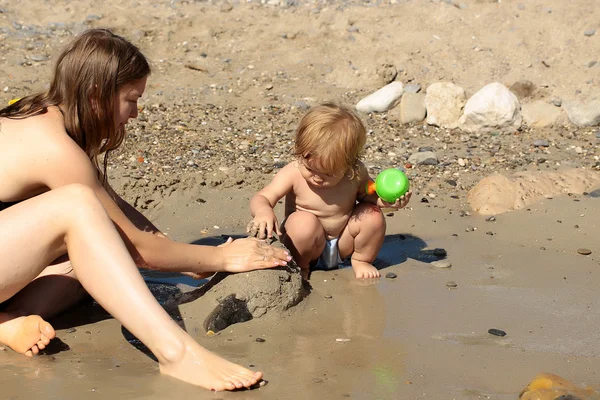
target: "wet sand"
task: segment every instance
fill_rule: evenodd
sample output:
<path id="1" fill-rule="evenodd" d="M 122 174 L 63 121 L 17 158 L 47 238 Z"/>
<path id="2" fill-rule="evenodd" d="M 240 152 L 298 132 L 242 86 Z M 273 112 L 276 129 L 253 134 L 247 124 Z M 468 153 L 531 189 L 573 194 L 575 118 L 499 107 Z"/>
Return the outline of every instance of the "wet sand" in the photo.
<path id="1" fill-rule="evenodd" d="M 126 340 L 120 325 L 112 319 L 76 326 L 76 331 L 59 330 L 58 336 L 70 349 L 30 360 L 9 352 L 1 352 L 0 382 L 4 398 L 97 399 L 229 398 L 250 399 L 394 399 L 412 398 L 435 399 L 514 399 L 538 372 L 553 372 L 577 383 L 600 388 L 600 331 L 600 301 L 596 295 L 600 269 L 600 254 L 596 249 L 600 200 L 586 196 L 564 196 L 537 203 L 526 209 L 497 216 L 494 222 L 480 216 L 462 216 L 449 200 L 435 204 L 415 201 L 412 208 L 388 218 L 388 234 L 378 262 L 384 275 L 392 271 L 398 276 L 365 283 L 355 280 L 349 267 L 330 272 L 313 272 L 310 282 L 313 290 L 305 300 L 282 317 L 270 315 L 241 324 L 234 324 L 214 337 L 206 337 L 200 320 L 193 319 L 198 310 L 195 301 L 178 307 L 185 328 L 206 347 L 233 360 L 263 370 L 269 383 L 261 389 L 237 393 L 209 393 L 158 375 L 157 364 Z M 451 269 L 432 268 L 430 262 L 438 258 L 431 255 L 434 248 L 445 248 Z M 195 241 L 194 224 L 189 222 L 169 231 L 182 240 Z M 90 304 L 74 313 L 106 318 Z M 505 330 L 504 338 L 487 334 L 489 328 Z M 585 247 L 594 251 L 588 256 L 577 254 L 577 249 Z M 169 226 L 168 215 L 158 222 Z M 456 282 L 456 288 L 447 288 L 450 281 Z M 62 321 L 76 321 L 72 314 Z"/>
<path id="2" fill-rule="evenodd" d="M 528 128 L 510 135 L 469 135 L 420 124 L 405 126 L 386 114 L 361 115 L 371 133 L 363 159 L 373 174 L 386 167 L 402 165 L 420 148 L 433 147 L 441 162 L 435 166 L 418 166 L 408 171 L 415 194 L 409 208 L 388 218 L 388 237 L 377 264 L 398 277 L 369 283 L 356 281 L 350 269 L 312 274 L 312 294 L 283 316 L 270 315 L 231 327 L 212 338 L 204 333 L 197 302 L 183 304 L 174 315 L 202 345 L 232 360 L 263 371 L 269 384 L 257 390 L 235 393 L 210 393 L 159 375 L 157 364 L 122 330 L 122 326 L 89 302 L 54 322 L 59 336 L 47 354 L 31 359 L 0 350 L 0 399 L 9 399 L 285 399 L 514 399 L 533 377 L 544 370 L 600 390 L 600 316 L 597 292 L 600 257 L 598 242 L 600 199 L 581 195 L 563 195 L 496 216 L 495 222 L 468 212 L 467 192 L 483 178 L 496 172 L 513 173 L 559 170 L 564 167 L 597 171 L 600 140 L 597 127 L 555 126 L 537 130 Z M 154 65 L 139 118 L 130 124 L 125 145 L 109 159 L 112 186 L 175 240 L 203 243 L 216 236 L 240 233 L 248 221 L 248 198 L 290 159 L 293 129 L 307 107 L 332 99 L 351 106 L 383 85 L 386 72 L 395 67 L 398 81 L 426 86 L 437 81 L 453 81 L 470 95 L 488 83 L 498 81 L 508 86 L 531 81 L 534 89 L 521 103 L 597 99 L 599 33 L 589 36 L 583 32 L 597 28 L 599 9 L 594 0 L 406 1 L 319 0 L 266 4 L 262 1 L 104 1 L 24 0 L 0 5 L 0 71 L 4 79 L 2 102 L 44 89 L 60 49 L 76 33 L 90 27 L 107 27 L 137 43 Z M 436 269 L 430 250 L 443 247 L 453 268 Z M 147 274 L 149 281 L 196 283 L 178 276 Z M 506 331 L 504 338 L 487 334 L 490 327 Z M 579 247 L 593 251 L 588 257 L 577 253 Z M 548 141 L 547 148 L 534 145 L 539 138 Z"/>

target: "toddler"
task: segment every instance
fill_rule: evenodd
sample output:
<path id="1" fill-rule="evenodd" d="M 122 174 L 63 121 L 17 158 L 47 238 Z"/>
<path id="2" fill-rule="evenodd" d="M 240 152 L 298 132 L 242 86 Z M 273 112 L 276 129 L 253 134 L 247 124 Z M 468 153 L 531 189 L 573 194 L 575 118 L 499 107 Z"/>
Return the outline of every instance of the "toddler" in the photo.
<path id="1" fill-rule="evenodd" d="M 373 195 L 366 194 L 366 184 L 370 178 L 366 168 L 358 158 L 366 141 L 365 127 L 360 120 L 352 111 L 332 103 L 328 103 L 311 108 L 300 122 L 295 139 L 295 159 L 278 172 L 271 182 L 250 200 L 250 209 L 253 219 L 247 226 L 247 231 L 260 238 L 271 237 L 274 231 L 281 235 L 282 241 L 289 249 L 307 278 L 310 269 L 332 270 L 350 255 L 353 270 L 357 279 L 378 278 L 379 272 L 372 264 L 383 243 L 386 227 L 385 220 L 380 207 L 399 209 L 406 206 L 411 196 L 410 191 L 394 203 L 388 203 Z M 280 228 L 273 209 L 279 200 L 285 196 L 285 219 Z"/>

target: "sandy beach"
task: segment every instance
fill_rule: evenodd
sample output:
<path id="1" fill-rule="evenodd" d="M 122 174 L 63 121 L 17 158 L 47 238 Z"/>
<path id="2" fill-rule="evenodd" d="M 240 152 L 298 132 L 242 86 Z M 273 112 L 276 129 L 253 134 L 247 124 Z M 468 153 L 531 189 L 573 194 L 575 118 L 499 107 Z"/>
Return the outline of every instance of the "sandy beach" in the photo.
<path id="1" fill-rule="evenodd" d="M 370 130 L 363 160 L 373 175 L 390 166 L 405 166 L 410 155 L 424 148 L 434 150 L 440 162 L 406 169 L 414 194 L 407 209 L 387 214 L 387 239 L 377 261 L 383 277 L 375 282 L 356 281 L 350 268 L 311 274 L 311 294 L 288 311 L 233 325 L 213 337 L 205 334 L 199 301 L 182 304 L 173 315 L 202 345 L 235 362 L 263 371 L 268 384 L 255 390 L 232 393 L 210 393 L 159 375 L 157 364 L 120 325 L 91 301 L 54 320 L 58 338 L 46 353 L 31 359 L 0 349 L 0 397 L 4 399 L 255 399 L 514 399 L 538 372 L 556 373 L 575 384 L 600 389 L 600 301 L 596 293 L 600 274 L 600 184 L 579 192 L 547 194 L 518 210 L 491 216 L 475 213 L 468 201 L 469 190 L 489 175 L 561 173 L 571 169 L 599 175 L 600 127 L 576 127 L 567 122 L 540 129 L 525 127 L 510 134 L 469 134 L 421 124 L 403 125 L 389 113 L 359 114 Z M 589 101 L 600 97 L 600 9 L 595 0 L 400 1 L 114 1 L 25 0 L 0 5 L 1 102 L 43 89 L 61 47 L 86 27 L 107 27 L 135 42 L 152 62 L 153 69 L 138 120 L 130 124 L 124 148 L 110 155 L 110 179 L 114 188 L 173 239 L 199 243 L 218 243 L 229 235 L 241 234 L 249 218 L 248 204 L 250 197 L 290 160 L 294 128 L 308 107 L 330 99 L 351 106 L 383 85 L 393 69 L 398 81 L 426 86 L 437 81 L 453 81 L 470 95 L 492 81 L 509 87 L 518 82 L 532 82 L 532 90 L 519 101 Z M 187 277 L 146 273 L 149 284 L 180 289 L 172 284 L 201 285 Z M 451 268 L 435 268 L 433 249 L 444 249 Z M 505 336 L 491 335 L 489 329 L 505 331 Z M 533 145 L 538 140 L 548 141 L 548 146 Z"/>

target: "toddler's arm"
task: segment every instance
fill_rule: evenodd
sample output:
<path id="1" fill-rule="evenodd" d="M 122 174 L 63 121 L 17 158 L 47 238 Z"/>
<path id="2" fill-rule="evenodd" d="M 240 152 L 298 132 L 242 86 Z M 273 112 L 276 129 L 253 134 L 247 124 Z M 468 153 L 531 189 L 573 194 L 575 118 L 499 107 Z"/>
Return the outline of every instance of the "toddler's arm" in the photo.
<path id="1" fill-rule="evenodd" d="M 412 192 L 408 192 L 398 199 L 393 203 L 389 203 L 385 201 L 378 197 L 377 193 L 369 194 L 367 193 L 366 188 L 367 183 L 369 180 L 373 180 L 369 175 L 367 170 L 364 164 L 360 163 L 360 180 L 357 198 L 359 202 L 368 202 L 376 205 L 381 208 L 389 208 L 400 209 L 405 207 L 408 203 L 411 197 Z"/>
<path id="2" fill-rule="evenodd" d="M 257 236 L 260 240 L 266 237 L 271 238 L 273 230 L 280 235 L 279 225 L 275 214 L 273 210 L 278 201 L 293 189 L 294 176 L 299 173 L 297 167 L 295 167 L 295 161 L 287 165 L 277 173 L 271 182 L 251 198 L 250 205 L 250 211 L 253 218 L 247 226 L 247 231 L 253 236 Z"/>

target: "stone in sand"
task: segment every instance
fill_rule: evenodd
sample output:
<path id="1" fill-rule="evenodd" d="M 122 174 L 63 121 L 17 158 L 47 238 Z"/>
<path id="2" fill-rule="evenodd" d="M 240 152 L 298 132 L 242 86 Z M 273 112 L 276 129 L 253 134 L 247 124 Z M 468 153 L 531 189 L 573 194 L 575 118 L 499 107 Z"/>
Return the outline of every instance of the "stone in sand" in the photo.
<path id="1" fill-rule="evenodd" d="M 492 132 L 496 131 L 503 132 L 512 132 L 516 130 L 520 127 L 522 122 L 521 107 L 517 98 L 510 90 L 500 83 L 495 82 L 485 86 L 473 95 L 466 103 L 464 109 L 464 113 L 459 122 L 462 130 L 471 133 Z"/>
<path id="2" fill-rule="evenodd" d="M 436 261 L 432 261 L 430 264 L 431 266 L 436 268 L 443 269 L 451 268 L 452 266 L 451 262 L 447 260 L 440 260 Z"/>
<path id="3" fill-rule="evenodd" d="M 364 98 L 357 103 L 356 108 L 358 111 L 367 113 L 374 112 L 384 112 L 389 110 L 396 106 L 400 100 L 403 92 L 403 83 L 396 81 L 394 81 Z"/>
<path id="4" fill-rule="evenodd" d="M 548 373 L 541 373 L 534 378 L 520 394 L 520 400 L 555 400 L 559 399 L 564 400 L 590 400 L 598 398 L 599 393 L 591 388 L 579 386 L 557 375 Z"/>

